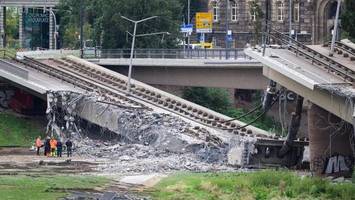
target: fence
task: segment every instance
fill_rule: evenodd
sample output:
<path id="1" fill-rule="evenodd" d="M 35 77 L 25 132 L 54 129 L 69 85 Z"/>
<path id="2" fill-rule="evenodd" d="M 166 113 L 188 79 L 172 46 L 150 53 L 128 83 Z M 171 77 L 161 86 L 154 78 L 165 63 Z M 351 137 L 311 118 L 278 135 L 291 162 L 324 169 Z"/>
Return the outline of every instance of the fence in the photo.
<path id="1" fill-rule="evenodd" d="M 219 59 L 223 60 L 230 59 L 252 59 L 244 53 L 244 49 L 189 49 L 185 50 L 181 49 L 135 49 L 134 52 L 134 58 L 143 58 L 166 59 Z M 92 51 L 90 52 L 84 51 L 84 57 L 107 58 L 130 58 L 130 49 L 103 49 L 101 50 Z"/>

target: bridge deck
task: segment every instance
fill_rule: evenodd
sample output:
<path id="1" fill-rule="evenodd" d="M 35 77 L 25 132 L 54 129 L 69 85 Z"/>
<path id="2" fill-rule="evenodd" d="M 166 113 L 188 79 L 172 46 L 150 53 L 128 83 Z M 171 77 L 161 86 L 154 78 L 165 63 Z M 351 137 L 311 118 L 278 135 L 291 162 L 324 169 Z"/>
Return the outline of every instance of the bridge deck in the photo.
<path id="1" fill-rule="evenodd" d="M 202 68 L 217 68 L 215 67 L 222 68 L 260 68 L 262 67 L 260 63 L 254 60 L 247 59 L 227 60 L 205 59 L 170 59 L 148 58 L 135 58 L 133 61 L 133 65 L 136 66 L 162 67 L 179 67 Z M 99 59 L 89 59 L 87 60 L 96 64 L 106 66 L 104 65 L 113 66 L 129 66 L 130 58 L 101 58 Z"/>
<path id="2" fill-rule="evenodd" d="M 334 53 L 333 57 L 330 58 L 337 62 L 341 64 L 354 71 L 355 71 L 355 62 L 350 60 L 349 58 L 344 58 L 344 56 L 336 53 Z M 320 45 L 310 45 L 307 47 L 309 47 L 314 50 L 321 54 L 325 57 L 329 57 L 330 48 L 324 47 Z"/>
<path id="3" fill-rule="evenodd" d="M 347 103 L 347 98 L 353 96 L 353 90 L 351 90 L 352 86 L 348 83 L 344 82 L 344 80 L 333 73 L 328 73 L 327 70 L 317 64 L 312 64 L 311 59 L 300 56 L 286 49 L 267 49 L 265 57 L 261 52 L 250 49 L 244 51 L 250 56 L 258 60 L 263 63 L 263 74 L 267 77 L 292 91 L 296 93 L 348 122 L 353 123 L 353 116 L 352 116 L 354 108 L 352 103 Z"/>
<path id="4" fill-rule="evenodd" d="M 352 42 L 348 39 L 345 39 L 341 40 L 341 42 L 342 43 L 348 46 L 349 47 L 353 48 L 354 50 L 355 48 L 355 43 Z"/>
<path id="5" fill-rule="evenodd" d="M 10 81 L 28 88 L 37 92 L 44 95 L 47 91 L 51 90 L 55 91 L 66 90 L 76 92 L 82 92 L 82 89 L 76 88 L 69 84 L 54 78 L 42 73 L 26 67 L 18 63 L 13 63 L 6 61 L 0 63 L 0 73 L 2 77 Z M 21 76 L 12 69 L 22 70 L 22 72 L 26 73 L 26 76 Z"/>
<path id="6" fill-rule="evenodd" d="M 271 68 L 276 71 L 288 77 L 292 80 L 312 90 L 318 85 L 323 84 L 341 84 L 345 82 L 342 79 L 330 74 L 324 69 L 314 64 L 312 65 L 311 61 L 308 61 L 301 57 L 298 57 L 293 53 L 285 49 L 275 49 L 267 48 L 266 51 L 266 56 L 262 56 L 262 53 L 249 49 L 245 51 L 248 55 L 253 57 L 261 62 L 266 66 Z"/>

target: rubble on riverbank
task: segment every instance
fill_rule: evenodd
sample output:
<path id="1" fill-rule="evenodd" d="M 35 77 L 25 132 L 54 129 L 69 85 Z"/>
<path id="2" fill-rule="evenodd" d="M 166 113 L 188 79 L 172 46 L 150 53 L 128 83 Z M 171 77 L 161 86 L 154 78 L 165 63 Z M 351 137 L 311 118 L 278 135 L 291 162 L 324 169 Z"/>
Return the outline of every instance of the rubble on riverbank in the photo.
<path id="1" fill-rule="evenodd" d="M 65 124 L 68 128 L 72 127 L 69 132 L 76 145 L 76 154 L 93 158 L 105 159 L 108 161 L 98 167 L 100 171 L 108 172 L 131 173 L 140 173 L 163 172 L 179 170 L 200 171 L 228 171 L 235 170 L 235 167 L 228 166 L 228 152 L 237 146 L 248 149 L 248 153 L 252 150 L 256 138 L 240 137 L 235 135 L 224 138 L 217 136 L 206 129 L 189 123 L 184 121 L 178 117 L 145 109 L 124 108 L 108 104 L 97 102 L 96 96 L 72 94 L 68 96 L 66 92 L 66 102 L 74 102 L 69 99 L 76 99 L 74 107 L 67 103 L 61 107 L 66 108 L 70 108 L 69 112 L 63 109 L 62 114 L 57 114 L 55 121 L 51 119 L 51 126 L 66 128 L 57 124 Z M 99 121 L 100 124 L 107 123 L 111 123 L 104 128 L 93 125 L 90 121 Z M 62 92 L 55 95 L 57 105 L 63 97 Z M 77 115 L 86 116 L 91 119 L 78 119 Z M 65 119 L 72 119 L 74 113 L 76 119 L 65 123 Z M 57 106 L 50 105 L 49 107 L 53 109 Z M 240 157 L 241 160 L 248 160 Z M 244 141 L 248 144 L 246 147 Z M 108 135 L 112 136 L 110 139 Z"/>

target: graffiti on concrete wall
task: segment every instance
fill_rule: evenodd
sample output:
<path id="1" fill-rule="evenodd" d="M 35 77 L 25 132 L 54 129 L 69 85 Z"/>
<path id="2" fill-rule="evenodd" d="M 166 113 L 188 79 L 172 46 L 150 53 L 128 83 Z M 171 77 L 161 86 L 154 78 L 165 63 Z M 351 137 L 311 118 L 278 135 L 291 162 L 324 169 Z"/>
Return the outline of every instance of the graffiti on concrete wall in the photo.
<path id="1" fill-rule="evenodd" d="M 5 90 L 0 90 L 0 107 L 7 108 L 9 107 L 9 103 L 12 97 L 14 96 L 15 92 L 14 90 L 6 89 L 7 90 L 3 89 Z"/>
<path id="2" fill-rule="evenodd" d="M 325 164 L 326 164 L 324 172 L 326 174 L 330 174 L 342 172 L 349 172 L 352 170 L 353 164 L 353 159 L 349 156 L 338 155 L 336 156 L 330 157 Z"/>

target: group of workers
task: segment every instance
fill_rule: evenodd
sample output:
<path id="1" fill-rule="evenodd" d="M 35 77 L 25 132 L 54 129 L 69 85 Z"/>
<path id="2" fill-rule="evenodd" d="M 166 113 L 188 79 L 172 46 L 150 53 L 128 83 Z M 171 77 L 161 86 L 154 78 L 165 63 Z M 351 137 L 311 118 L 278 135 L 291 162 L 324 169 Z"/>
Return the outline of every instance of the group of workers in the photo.
<path id="1" fill-rule="evenodd" d="M 40 135 L 36 140 L 35 145 L 37 149 L 37 153 L 38 157 L 40 154 L 40 150 L 43 146 L 44 148 L 44 155 L 50 157 L 62 157 L 63 145 L 64 144 L 60 141 L 62 140 L 56 140 L 53 136 L 52 138 L 48 137 L 46 139 L 43 144 Z M 69 138 L 65 143 L 67 153 L 67 157 L 71 157 L 72 155 L 72 150 L 73 144 L 71 140 Z"/>

